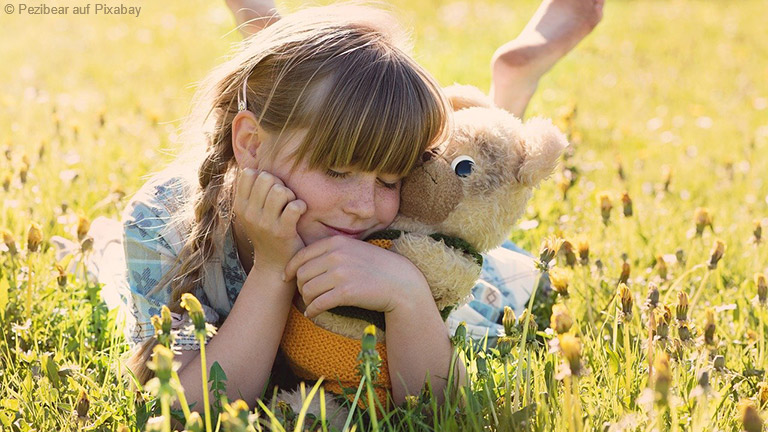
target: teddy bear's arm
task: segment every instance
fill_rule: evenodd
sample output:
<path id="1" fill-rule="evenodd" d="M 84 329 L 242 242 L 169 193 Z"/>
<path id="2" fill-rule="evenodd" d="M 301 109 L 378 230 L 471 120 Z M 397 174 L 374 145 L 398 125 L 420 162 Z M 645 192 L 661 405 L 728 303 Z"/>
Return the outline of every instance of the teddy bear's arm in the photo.
<path id="1" fill-rule="evenodd" d="M 422 272 L 432 292 L 439 310 L 462 303 L 467 299 L 481 272 L 481 266 L 471 257 L 458 250 L 447 246 L 444 242 L 435 240 L 426 235 L 411 233 L 406 233 L 394 240 L 391 250 L 407 258 Z"/>

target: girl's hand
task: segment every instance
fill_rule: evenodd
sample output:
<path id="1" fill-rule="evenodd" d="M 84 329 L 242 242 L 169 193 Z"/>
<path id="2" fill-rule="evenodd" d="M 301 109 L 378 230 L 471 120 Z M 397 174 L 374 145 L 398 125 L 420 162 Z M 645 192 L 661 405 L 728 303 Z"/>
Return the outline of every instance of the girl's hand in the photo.
<path id="1" fill-rule="evenodd" d="M 246 169 L 239 174 L 233 207 L 236 222 L 240 224 L 254 247 L 254 267 L 262 268 L 281 273 L 294 254 L 303 248 L 304 244 L 297 232 L 297 222 L 307 208 L 305 201 L 296 199 L 295 195 L 279 178 L 264 171 L 258 172 L 252 169 Z"/>
<path id="2" fill-rule="evenodd" d="M 286 280 L 297 279 L 298 290 L 306 306 L 305 315 L 312 318 L 323 312 L 338 306 L 354 306 L 385 313 L 393 311 L 406 302 L 412 304 L 417 300 L 432 300 L 428 285 L 423 275 L 409 260 L 397 254 L 365 242 L 342 236 L 333 236 L 318 241 L 299 251 L 290 261 L 286 267 Z"/>

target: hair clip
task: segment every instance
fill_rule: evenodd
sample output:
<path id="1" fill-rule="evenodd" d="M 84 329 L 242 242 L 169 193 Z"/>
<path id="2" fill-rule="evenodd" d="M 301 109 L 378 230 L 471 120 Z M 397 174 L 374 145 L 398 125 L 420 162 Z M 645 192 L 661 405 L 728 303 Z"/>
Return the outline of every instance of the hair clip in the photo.
<path id="1" fill-rule="evenodd" d="M 247 107 L 246 86 L 247 88 L 247 77 L 243 82 L 243 84 L 241 94 L 238 95 L 238 112 L 245 110 Z"/>

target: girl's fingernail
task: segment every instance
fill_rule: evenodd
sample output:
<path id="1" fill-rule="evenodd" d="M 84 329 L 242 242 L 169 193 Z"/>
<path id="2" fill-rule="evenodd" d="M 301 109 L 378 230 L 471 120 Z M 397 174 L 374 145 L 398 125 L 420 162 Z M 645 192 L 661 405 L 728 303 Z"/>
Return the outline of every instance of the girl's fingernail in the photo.
<path id="1" fill-rule="evenodd" d="M 244 168 L 244 173 L 249 175 L 253 175 L 256 174 L 257 171 L 255 169 L 251 168 L 246 168 L 245 170 Z"/>

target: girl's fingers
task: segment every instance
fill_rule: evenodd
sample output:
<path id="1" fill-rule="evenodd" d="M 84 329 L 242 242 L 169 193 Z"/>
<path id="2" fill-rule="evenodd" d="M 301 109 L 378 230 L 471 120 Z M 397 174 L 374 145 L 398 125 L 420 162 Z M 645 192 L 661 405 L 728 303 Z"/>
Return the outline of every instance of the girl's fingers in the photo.
<path id="1" fill-rule="evenodd" d="M 332 289 L 322 293 L 309 303 L 306 299 L 305 302 L 306 305 L 305 314 L 308 318 L 313 318 L 322 313 L 335 307 L 343 305 L 341 296 L 339 294 L 339 290 Z"/>
<path id="2" fill-rule="evenodd" d="M 268 194 L 273 185 L 278 182 L 282 185 L 282 182 L 276 177 L 266 172 L 263 171 L 259 173 L 252 186 L 250 195 L 248 199 L 248 208 L 259 213 L 260 214 L 264 206 Z"/>
<path id="3" fill-rule="evenodd" d="M 316 278 L 326 273 L 328 268 L 325 262 L 321 259 L 314 259 L 309 261 L 300 267 L 296 272 L 297 286 L 300 294 L 304 295 L 304 286 Z"/>
<path id="4" fill-rule="evenodd" d="M 313 243 L 297 252 L 288 263 L 285 268 L 285 280 L 288 281 L 294 278 L 299 268 L 309 261 L 324 255 L 332 246 L 331 238 L 326 238 Z"/>
<path id="5" fill-rule="evenodd" d="M 238 180 L 235 198 L 235 202 L 247 202 L 250 195 L 253 183 L 258 175 L 258 171 L 251 168 L 247 168 L 242 171 L 238 177 Z"/>
<path id="6" fill-rule="evenodd" d="M 295 195 L 291 190 L 284 186 L 275 183 L 270 189 L 265 200 L 264 207 L 264 216 L 270 221 L 277 221 L 280 217 L 287 204 L 291 201 L 295 200 Z"/>
<path id="7" fill-rule="evenodd" d="M 291 228 L 295 229 L 299 219 L 307 210 L 307 206 L 304 201 L 296 199 L 287 203 L 283 212 L 280 218 L 279 224 L 281 228 L 287 230 Z"/>
<path id="8" fill-rule="evenodd" d="M 332 277 L 324 273 L 312 279 L 305 283 L 301 291 L 302 299 L 307 306 L 320 296 L 335 288 L 334 281 Z"/>

